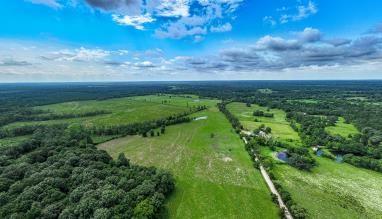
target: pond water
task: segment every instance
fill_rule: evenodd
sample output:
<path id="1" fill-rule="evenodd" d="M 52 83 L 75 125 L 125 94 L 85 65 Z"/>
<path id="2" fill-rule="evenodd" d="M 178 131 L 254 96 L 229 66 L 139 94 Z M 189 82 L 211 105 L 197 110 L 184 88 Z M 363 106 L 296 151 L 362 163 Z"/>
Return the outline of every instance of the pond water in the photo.
<path id="1" fill-rule="evenodd" d="M 335 159 L 337 163 L 342 163 L 343 161 L 343 156 L 339 154 L 337 154 L 336 157 L 336 159 Z"/>
<path id="2" fill-rule="evenodd" d="M 288 156 L 286 152 L 279 152 L 278 151 L 277 156 L 278 159 L 283 161 L 286 162 L 288 161 Z"/>
<path id="3" fill-rule="evenodd" d="M 317 156 L 321 157 L 323 153 L 323 151 L 321 150 L 317 150 L 316 153 Z"/>

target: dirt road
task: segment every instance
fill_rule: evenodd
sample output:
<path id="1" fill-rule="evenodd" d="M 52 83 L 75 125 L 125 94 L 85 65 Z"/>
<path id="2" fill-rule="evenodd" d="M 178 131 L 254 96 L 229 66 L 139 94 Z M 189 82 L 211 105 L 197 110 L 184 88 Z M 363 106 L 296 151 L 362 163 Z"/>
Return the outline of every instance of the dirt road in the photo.
<path id="1" fill-rule="evenodd" d="M 280 209 L 284 209 L 284 213 L 286 218 L 289 219 L 293 219 L 293 218 L 290 212 L 285 204 L 282 199 L 281 196 L 275 187 L 269 175 L 261 163 L 259 165 L 260 171 L 266 183 L 272 194 L 274 194 L 277 196 L 278 202 Z M 246 145 L 248 143 L 246 138 L 244 136 L 243 139 Z M 256 157 L 256 161 L 258 161 L 256 154 L 253 155 Z"/>

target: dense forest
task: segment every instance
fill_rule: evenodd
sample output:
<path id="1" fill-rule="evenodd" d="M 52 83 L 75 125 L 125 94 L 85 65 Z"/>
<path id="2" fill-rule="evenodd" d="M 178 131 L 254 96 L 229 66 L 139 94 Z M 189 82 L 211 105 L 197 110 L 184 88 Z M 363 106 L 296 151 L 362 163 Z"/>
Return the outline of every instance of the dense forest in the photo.
<path id="1" fill-rule="evenodd" d="M 96 149 L 92 142 L 88 132 L 79 126 L 66 127 L 59 126 L 47 128 L 42 128 L 35 131 L 32 138 L 17 146 L 1 149 L 0 176 L 0 218 L 108 218 L 112 217 L 129 218 L 148 218 L 157 217 L 161 211 L 165 197 L 174 189 L 174 181 L 170 174 L 153 168 L 140 167 L 130 163 L 124 154 L 120 154 L 117 160 L 113 160 L 107 153 Z"/>

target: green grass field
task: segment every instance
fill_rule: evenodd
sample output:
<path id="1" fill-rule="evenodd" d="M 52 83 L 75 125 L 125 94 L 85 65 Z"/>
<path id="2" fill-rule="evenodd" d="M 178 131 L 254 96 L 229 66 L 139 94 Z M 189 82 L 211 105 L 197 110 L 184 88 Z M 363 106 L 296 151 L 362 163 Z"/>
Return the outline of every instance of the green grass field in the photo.
<path id="1" fill-rule="evenodd" d="M 21 137 L 6 138 L 0 139 L 0 148 L 6 147 L 10 147 L 18 144 L 29 138 L 29 136 L 19 136 Z"/>
<path id="2" fill-rule="evenodd" d="M 87 117 L 53 120 L 25 122 L 18 122 L 7 125 L 5 128 L 11 128 L 19 126 L 37 124 L 81 123 L 86 126 L 101 125 L 118 125 L 157 119 L 183 112 L 188 111 L 189 107 L 201 105 L 213 105 L 218 101 L 201 99 L 195 96 L 187 95 L 188 97 L 172 95 L 162 95 L 160 96 L 154 95 L 144 96 L 110 99 L 99 101 L 95 100 L 67 102 L 56 104 L 35 107 L 35 108 L 59 114 L 78 113 L 93 112 L 97 110 L 102 110 L 110 112 L 110 114 L 106 114 Z"/>
<path id="3" fill-rule="evenodd" d="M 268 148 L 262 148 L 262 155 L 274 158 L 275 163 L 273 172 L 285 189 L 291 193 L 293 200 L 308 211 L 310 218 L 381 218 L 382 212 L 382 174 L 375 172 L 355 167 L 348 164 L 341 164 L 325 158 L 315 157 L 319 165 L 313 169 L 312 172 L 301 171 L 277 160 L 275 153 Z M 244 104 L 234 103 L 228 107 L 244 124 L 248 123 L 250 113 L 253 109 L 247 108 Z M 281 127 L 286 125 L 282 118 L 286 114 L 274 109 L 275 119 L 266 119 L 270 127 L 277 127 L 278 122 Z M 285 139 L 292 135 L 299 137 L 294 130 L 290 130 L 295 134 L 288 133 L 284 136 L 283 132 L 278 133 L 278 138 Z M 255 110 L 259 107 L 253 106 Z"/>
<path id="4" fill-rule="evenodd" d="M 288 102 L 295 102 L 309 104 L 315 104 L 319 103 L 319 101 L 314 99 L 296 99 L 294 100 L 288 100 Z"/>
<path id="5" fill-rule="evenodd" d="M 145 138 L 138 136 L 130 136 L 110 141 L 99 145 L 99 149 L 104 149 L 115 158 L 120 152 L 124 152 L 132 162 L 147 166 L 153 166 L 168 170 L 176 177 L 176 187 L 175 191 L 168 201 L 166 216 L 173 218 L 278 218 L 278 208 L 271 200 L 270 193 L 259 172 L 254 168 L 242 142 L 234 131 L 224 115 L 219 112 L 215 106 L 209 109 L 192 115 L 198 117 L 208 116 L 204 119 L 167 127 L 165 135 Z M 210 137 L 213 132 L 214 137 Z"/>
<path id="6" fill-rule="evenodd" d="M 259 105 L 252 104 L 251 107 L 247 107 L 245 103 L 240 103 L 234 102 L 236 103 L 231 103 L 227 105 L 227 109 L 235 115 L 236 115 L 241 122 L 245 128 L 251 131 L 257 128 L 262 124 L 272 128 L 272 135 L 280 141 L 293 145 L 301 145 L 301 141 L 298 135 L 290 126 L 289 122 L 287 122 L 285 116 L 287 115 L 282 110 L 276 109 L 270 109 L 269 112 L 274 114 L 274 118 L 261 117 L 253 116 L 253 112 L 256 110 L 261 110 L 265 112 L 267 111 L 267 108 L 258 106 Z M 256 118 L 259 122 L 254 122 Z"/>
<path id="7" fill-rule="evenodd" d="M 381 218 L 382 212 L 382 174 L 376 172 L 358 168 L 345 163 L 340 164 L 328 159 L 315 157 L 319 166 L 311 172 L 300 171 L 288 165 L 276 165 L 274 172 L 277 178 L 281 181 L 283 186 L 291 193 L 293 199 L 299 204 L 309 210 L 309 215 L 313 218 Z"/>
<path id="8" fill-rule="evenodd" d="M 345 123 L 345 119 L 341 117 L 340 117 L 335 126 L 330 126 L 325 128 L 326 132 L 327 132 L 331 135 L 339 135 L 346 138 L 350 135 L 358 134 L 359 132 L 356 127 L 352 124 L 349 124 Z"/>

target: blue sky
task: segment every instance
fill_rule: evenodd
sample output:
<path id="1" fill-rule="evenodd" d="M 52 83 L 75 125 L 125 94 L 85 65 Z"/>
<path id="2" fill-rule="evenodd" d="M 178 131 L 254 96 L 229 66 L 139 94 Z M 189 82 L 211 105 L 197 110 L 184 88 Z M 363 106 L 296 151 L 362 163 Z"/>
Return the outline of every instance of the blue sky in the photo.
<path id="1" fill-rule="evenodd" d="M 120 0 L 15 0 L 0 2 L 1 29 L 0 34 L 0 82 L 25 81 L 117 81 L 150 80 L 207 80 L 252 79 L 256 80 L 273 79 L 382 79 L 382 2 L 377 0 L 350 1 L 346 0 L 328 1 L 324 0 Z"/>

